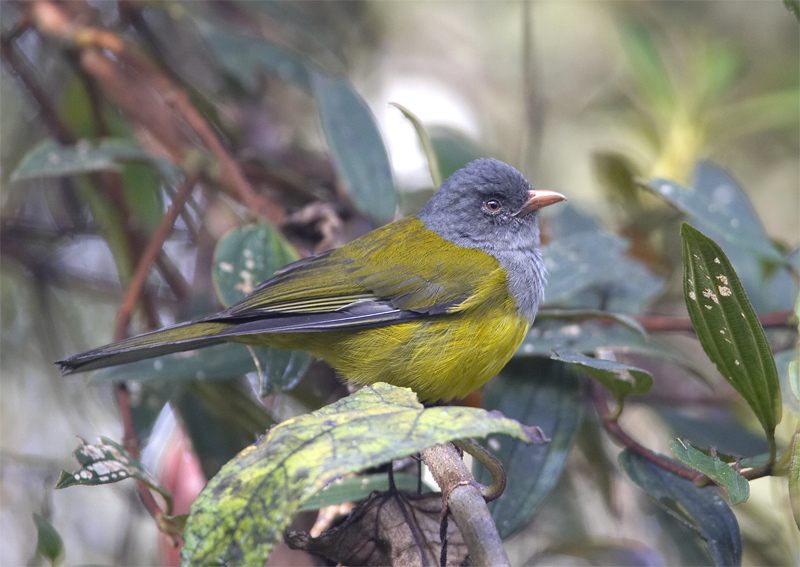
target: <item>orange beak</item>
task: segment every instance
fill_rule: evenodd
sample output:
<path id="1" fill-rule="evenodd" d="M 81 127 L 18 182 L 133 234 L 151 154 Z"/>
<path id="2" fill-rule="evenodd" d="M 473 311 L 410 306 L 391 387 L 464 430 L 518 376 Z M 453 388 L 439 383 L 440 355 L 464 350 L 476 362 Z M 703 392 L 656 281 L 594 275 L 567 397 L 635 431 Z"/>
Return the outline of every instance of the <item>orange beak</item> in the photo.
<path id="1" fill-rule="evenodd" d="M 566 200 L 565 196 L 557 192 L 545 190 L 536 190 L 532 189 L 528 191 L 528 199 L 518 211 L 513 216 L 524 216 L 529 213 L 562 201 Z"/>

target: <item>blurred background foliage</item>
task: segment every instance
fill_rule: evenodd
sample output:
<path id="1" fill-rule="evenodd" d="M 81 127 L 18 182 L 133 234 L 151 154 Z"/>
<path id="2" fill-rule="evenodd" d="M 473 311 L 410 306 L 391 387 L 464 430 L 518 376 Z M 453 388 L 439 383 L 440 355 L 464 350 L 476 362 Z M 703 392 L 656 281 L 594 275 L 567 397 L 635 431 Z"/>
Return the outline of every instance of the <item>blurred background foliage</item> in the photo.
<path id="1" fill-rule="evenodd" d="M 443 177 L 475 157 L 494 156 L 518 167 L 535 186 L 565 192 L 570 205 L 542 216 L 551 278 L 547 306 L 683 316 L 679 223 L 686 215 L 637 182 L 657 177 L 708 188 L 706 199 L 748 220 L 797 266 L 800 190 L 797 20 L 782 2 L 595 1 L 481 2 L 170 2 L 72 0 L 54 4 L 69 22 L 107 30 L 124 39 L 185 93 L 234 158 L 256 197 L 242 197 L 224 166 L 209 157 L 202 134 L 173 117 L 182 103 L 134 81 L 127 84 L 55 19 L 47 20 L 47 2 L 5 2 L 1 4 L 3 65 L 0 71 L 0 148 L 2 349 L 0 563 L 36 564 L 65 553 L 69 564 L 158 564 L 157 532 L 127 482 L 100 490 L 51 491 L 79 436 L 123 438 L 113 384 L 126 379 L 144 463 L 180 496 L 191 478 L 200 483 L 271 424 L 330 402 L 346 392 L 327 368 L 302 356 L 268 351 L 257 355 L 269 376 L 259 385 L 251 372 L 253 363 L 243 347 L 129 368 L 121 373 L 61 379 L 51 361 L 112 340 L 118 310 L 146 245 L 185 186 L 199 182 L 155 264 L 130 332 L 207 313 L 223 303 L 237 299 L 214 257 L 244 263 L 243 249 L 263 251 L 255 284 L 295 255 L 338 245 L 391 218 L 395 210 L 412 215 L 433 190 L 428 165 L 411 124 L 390 101 L 412 110 L 428 130 Z M 541 317 L 510 368 L 487 386 L 483 403 L 534 424 L 558 426 L 559 436 L 541 458 L 557 463 L 530 486 L 525 511 L 495 512 L 513 564 L 706 564 L 704 548 L 620 472 L 614 447 L 591 409 L 583 412 L 581 382 L 535 357 L 564 342 L 585 353 L 622 344 L 616 355 L 651 371 L 657 384 L 647 396 L 627 402 L 623 423 L 643 445 L 666 454 L 675 435 L 734 455 L 754 456 L 766 450 L 757 422 L 705 358 L 691 333 L 671 333 L 646 341 L 629 328 Z M 750 501 L 734 508 L 744 543 L 744 564 L 796 564 L 800 553 L 783 478 L 753 481 Z M 742 252 L 735 239 L 723 245 L 759 313 L 792 309 L 798 290 L 777 261 Z M 769 334 L 784 375 L 797 338 L 784 328 Z M 365 100 L 388 150 L 393 179 L 382 166 L 378 133 L 349 117 L 366 115 Z M 777 435 L 784 447 L 796 426 L 797 402 L 790 409 Z M 227 233 L 257 219 L 268 219 L 294 246 L 288 246 L 270 227 Z M 185 457 L 178 422 L 199 459 L 200 474 Z M 130 59 L 118 57 L 131 76 L 149 76 Z M 357 137 L 349 142 L 335 139 L 350 127 Z M 719 166 L 694 167 L 703 159 Z"/>

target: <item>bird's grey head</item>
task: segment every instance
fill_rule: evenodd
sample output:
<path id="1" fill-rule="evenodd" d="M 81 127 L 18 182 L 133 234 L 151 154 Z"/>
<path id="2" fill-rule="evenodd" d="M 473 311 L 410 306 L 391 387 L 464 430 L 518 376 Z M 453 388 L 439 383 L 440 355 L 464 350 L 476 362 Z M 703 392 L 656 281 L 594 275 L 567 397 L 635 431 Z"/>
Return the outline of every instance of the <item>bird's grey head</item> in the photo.
<path id="1" fill-rule="evenodd" d="M 507 272 L 508 284 L 516 300 L 519 312 L 532 320 L 543 294 L 545 272 L 539 251 L 538 209 L 565 199 L 562 195 L 549 191 L 534 190 L 520 172 L 508 165 L 495 159 L 481 159 L 471 163 L 448 178 L 417 215 L 428 229 L 459 246 L 478 249 L 494 256 Z"/>

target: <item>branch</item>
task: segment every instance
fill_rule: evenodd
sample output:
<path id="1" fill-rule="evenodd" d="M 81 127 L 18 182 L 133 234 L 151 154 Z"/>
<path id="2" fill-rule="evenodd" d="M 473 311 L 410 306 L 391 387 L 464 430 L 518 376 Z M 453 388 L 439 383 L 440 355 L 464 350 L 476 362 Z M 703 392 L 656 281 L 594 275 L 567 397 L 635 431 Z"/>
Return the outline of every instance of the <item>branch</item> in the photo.
<path id="1" fill-rule="evenodd" d="M 48 0 L 40 0 L 32 5 L 33 20 L 42 32 L 70 42 L 82 49 L 81 65 L 108 89 L 127 113 L 146 128 L 170 155 L 174 162 L 184 168 L 191 166 L 192 156 L 191 149 L 195 142 L 186 135 L 185 128 L 187 124 L 216 159 L 220 170 L 219 175 L 215 176 L 212 167 L 206 169 L 233 195 L 252 211 L 267 218 L 274 224 L 279 225 L 284 217 L 284 210 L 253 191 L 236 162 L 220 141 L 212 127 L 190 101 L 188 96 L 168 76 L 133 49 L 119 36 L 106 30 L 84 26 L 70 20 L 60 6 Z M 184 122 L 176 120 L 173 113 L 166 111 L 173 108 Z"/>
<path id="2" fill-rule="evenodd" d="M 648 331 L 662 332 L 679 331 L 684 331 L 693 332 L 694 330 L 691 321 L 688 316 L 669 316 L 647 315 L 638 315 L 633 317 Z M 783 311 L 768 313 L 758 315 L 759 320 L 764 328 L 771 328 L 794 327 L 798 324 L 794 320 L 794 313 L 791 309 Z"/>
<path id="3" fill-rule="evenodd" d="M 422 454 L 422 459 L 429 468 L 434 478 L 443 491 L 443 505 L 447 506 L 460 530 L 468 550 L 473 565 L 509 566 L 510 564 L 496 527 L 477 484 L 458 452 L 451 443 L 426 449 Z"/>
<path id="4" fill-rule="evenodd" d="M 703 474 L 678 464 L 642 445 L 632 438 L 621 428 L 616 417 L 609 417 L 615 414 L 610 409 L 606 397 L 605 391 L 599 383 L 589 380 L 589 387 L 591 396 L 599 414 L 603 420 L 606 429 L 619 443 L 660 467 L 676 475 L 696 483 L 708 478 Z"/>
<path id="5" fill-rule="evenodd" d="M 114 336 L 114 340 L 120 340 L 125 337 L 128 324 L 134 307 L 142 293 L 149 271 L 161 252 L 164 243 L 180 213 L 191 194 L 197 181 L 196 175 L 185 178 L 161 222 L 140 258 L 132 279 L 122 303 L 118 309 L 116 326 Z"/>

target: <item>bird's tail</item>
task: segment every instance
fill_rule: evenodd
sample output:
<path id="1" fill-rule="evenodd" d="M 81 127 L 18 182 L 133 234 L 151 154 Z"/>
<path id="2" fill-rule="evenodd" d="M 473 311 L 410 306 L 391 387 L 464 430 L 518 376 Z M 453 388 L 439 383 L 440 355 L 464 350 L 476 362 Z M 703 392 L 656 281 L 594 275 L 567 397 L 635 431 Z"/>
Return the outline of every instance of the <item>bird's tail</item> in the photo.
<path id="1" fill-rule="evenodd" d="M 63 374 L 69 374 L 103 368 L 177 352 L 223 343 L 224 339 L 214 335 L 236 325 L 227 323 L 199 321 L 181 324 L 129 338 L 61 360 L 56 362 Z"/>

